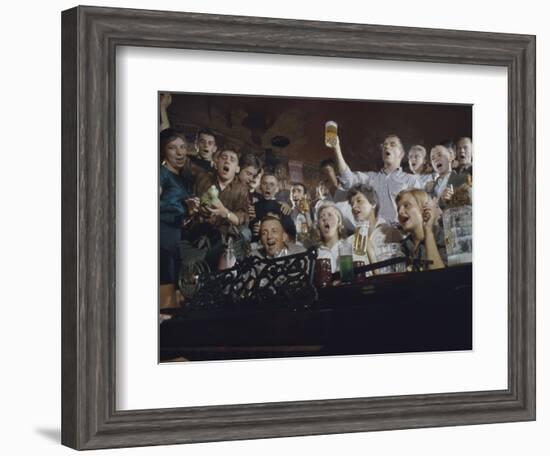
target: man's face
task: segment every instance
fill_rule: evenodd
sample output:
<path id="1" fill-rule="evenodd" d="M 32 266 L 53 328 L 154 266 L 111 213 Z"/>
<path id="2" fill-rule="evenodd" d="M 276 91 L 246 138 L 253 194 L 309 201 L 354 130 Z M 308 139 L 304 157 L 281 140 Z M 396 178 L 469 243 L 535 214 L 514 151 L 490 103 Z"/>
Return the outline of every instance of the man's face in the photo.
<path id="1" fill-rule="evenodd" d="M 322 176 L 327 183 L 329 185 L 335 188 L 336 187 L 338 186 L 338 182 L 336 174 L 334 167 L 330 165 L 327 165 L 322 168 L 321 167 L 321 172 Z"/>
<path id="2" fill-rule="evenodd" d="M 432 166 L 436 173 L 440 175 L 446 174 L 451 171 L 451 154 L 449 151 L 449 149 L 441 145 L 439 145 L 432 148 L 430 155 Z"/>
<path id="3" fill-rule="evenodd" d="M 468 138 L 461 138 L 457 144 L 457 157 L 459 165 L 466 165 L 472 163 L 472 141 Z"/>
<path id="4" fill-rule="evenodd" d="M 382 145 L 382 157 L 384 164 L 384 168 L 398 168 L 404 155 L 403 147 L 399 138 L 395 136 L 386 137 Z"/>
<path id="5" fill-rule="evenodd" d="M 291 188 L 291 195 L 292 201 L 296 204 L 300 202 L 305 196 L 305 192 L 303 186 L 299 185 L 293 185 Z"/>
<path id="6" fill-rule="evenodd" d="M 424 164 L 425 160 L 425 154 L 418 150 L 412 149 L 414 150 L 409 151 L 408 158 L 409 166 L 411 170 L 414 174 L 419 174 Z"/>
<path id="7" fill-rule="evenodd" d="M 217 150 L 216 141 L 213 135 L 205 134 L 206 133 L 201 133 L 197 140 L 197 144 L 198 150 L 200 157 L 206 160 L 212 160 L 213 155 Z"/>
<path id="8" fill-rule="evenodd" d="M 217 171 L 218 176 L 222 182 L 231 182 L 239 171 L 238 158 L 237 154 L 233 151 L 229 150 L 224 150 L 218 155 L 214 161 Z"/>
<path id="9" fill-rule="evenodd" d="M 272 175 L 263 175 L 260 186 L 263 195 L 265 199 L 269 200 L 270 199 L 274 199 L 278 191 L 278 182 L 276 177 Z"/>
<path id="10" fill-rule="evenodd" d="M 258 173 L 258 169 L 253 166 L 248 166 L 240 170 L 239 174 L 239 178 L 240 182 L 248 187 L 248 189 L 252 191 L 255 187 L 254 186 L 254 182 L 255 178 Z"/>
<path id="11" fill-rule="evenodd" d="M 271 257 L 276 255 L 285 247 L 285 243 L 287 240 L 287 236 L 280 221 L 276 220 L 265 220 L 260 227 L 260 241 L 267 255 Z"/>
<path id="12" fill-rule="evenodd" d="M 255 191 L 259 186 L 263 175 L 263 171 L 261 170 L 259 170 L 257 174 L 254 177 L 251 183 L 250 184 L 249 188 L 251 191 Z"/>
<path id="13" fill-rule="evenodd" d="M 422 226 L 422 211 L 413 195 L 408 192 L 401 197 L 397 206 L 398 214 L 398 220 L 402 228 L 406 232 L 414 232 L 417 228 Z"/>

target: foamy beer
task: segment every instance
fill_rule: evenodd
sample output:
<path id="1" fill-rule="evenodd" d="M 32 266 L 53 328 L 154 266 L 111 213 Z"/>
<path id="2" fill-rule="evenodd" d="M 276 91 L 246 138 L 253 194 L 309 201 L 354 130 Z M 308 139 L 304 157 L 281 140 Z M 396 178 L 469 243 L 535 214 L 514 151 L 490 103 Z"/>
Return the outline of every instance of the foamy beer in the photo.
<path id="1" fill-rule="evenodd" d="M 368 239 L 368 231 L 369 227 L 367 223 L 362 223 L 356 227 L 356 230 L 354 235 L 353 246 L 353 253 L 359 256 L 363 256 L 367 255 Z"/>
<path id="2" fill-rule="evenodd" d="M 338 124 L 334 121 L 327 121 L 325 125 L 325 143 L 327 147 L 332 147 L 336 144 L 337 132 Z"/>

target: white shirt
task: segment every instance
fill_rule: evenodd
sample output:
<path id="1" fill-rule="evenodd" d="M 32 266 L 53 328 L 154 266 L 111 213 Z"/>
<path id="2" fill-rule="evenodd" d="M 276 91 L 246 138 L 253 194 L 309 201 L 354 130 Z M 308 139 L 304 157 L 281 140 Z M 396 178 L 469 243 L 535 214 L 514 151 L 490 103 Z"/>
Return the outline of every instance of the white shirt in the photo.
<path id="1" fill-rule="evenodd" d="M 379 203 L 379 216 L 391 223 L 397 223 L 397 209 L 395 199 L 400 191 L 410 188 L 416 188 L 423 189 L 427 183 L 434 178 L 430 175 L 415 175 L 406 173 L 399 168 L 390 173 L 383 169 L 377 172 L 353 172 L 348 168 L 340 177 L 340 181 L 344 189 L 350 189 L 357 185 L 369 185 L 376 191 Z"/>
<path id="2" fill-rule="evenodd" d="M 339 251 L 340 247 L 343 243 L 347 243 L 347 240 L 343 239 L 339 239 L 332 247 L 324 246 L 326 245 L 321 245 L 318 247 L 317 256 L 318 259 L 330 259 L 331 263 L 331 272 L 334 273 L 339 271 Z"/>

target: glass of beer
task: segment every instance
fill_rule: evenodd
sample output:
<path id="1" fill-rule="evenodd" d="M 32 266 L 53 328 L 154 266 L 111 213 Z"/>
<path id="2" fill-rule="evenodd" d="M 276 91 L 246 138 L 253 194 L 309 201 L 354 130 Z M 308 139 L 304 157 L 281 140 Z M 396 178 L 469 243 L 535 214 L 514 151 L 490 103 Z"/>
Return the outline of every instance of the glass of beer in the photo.
<path id="1" fill-rule="evenodd" d="M 341 280 L 344 283 L 349 283 L 353 282 L 354 277 L 353 264 L 352 245 L 345 241 L 340 243 L 338 250 L 339 256 L 339 264 Z"/>
<path id="2" fill-rule="evenodd" d="M 334 147 L 336 143 L 338 124 L 334 121 L 327 121 L 325 125 L 325 143 L 327 147 Z"/>
<path id="3" fill-rule="evenodd" d="M 368 236 L 368 231 L 369 227 L 368 222 L 360 222 L 357 226 L 355 231 L 353 245 L 353 254 L 359 256 L 367 256 Z"/>

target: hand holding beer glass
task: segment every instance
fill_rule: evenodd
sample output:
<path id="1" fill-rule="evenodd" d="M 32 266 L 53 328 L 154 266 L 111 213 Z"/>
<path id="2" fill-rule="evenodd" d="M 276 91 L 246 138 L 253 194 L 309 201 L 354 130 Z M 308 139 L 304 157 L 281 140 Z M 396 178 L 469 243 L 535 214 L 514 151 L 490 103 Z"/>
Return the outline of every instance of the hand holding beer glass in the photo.
<path id="1" fill-rule="evenodd" d="M 325 125 L 325 144 L 327 147 L 334 148 L 338 145 L 338 124 L 334 121 L 327 121 Z"/>

